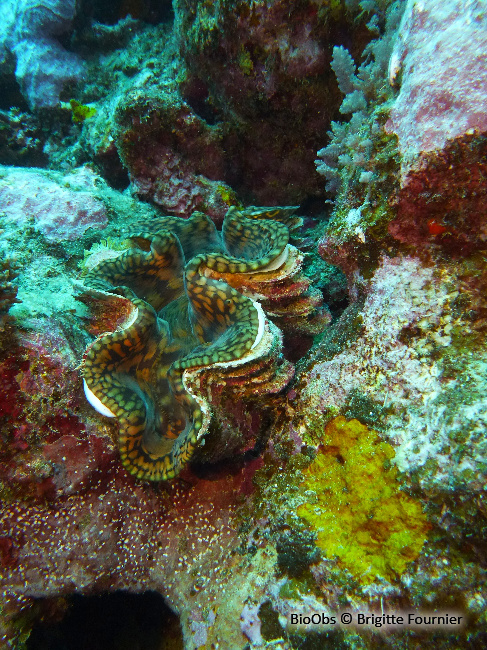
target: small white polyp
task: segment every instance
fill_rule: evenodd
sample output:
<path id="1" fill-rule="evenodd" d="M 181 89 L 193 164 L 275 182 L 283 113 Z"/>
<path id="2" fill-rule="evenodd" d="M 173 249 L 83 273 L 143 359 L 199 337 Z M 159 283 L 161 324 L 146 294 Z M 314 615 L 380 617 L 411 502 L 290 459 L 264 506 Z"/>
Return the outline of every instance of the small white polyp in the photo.
<path id="1" fill-rule="evenodd" d="M 111 410 L 102 403 L 99 399 L 89 388 L 84 378 L 83 380 L 83 384 L 85 395 L 88 401 L 95 410 L 101 414 L 107 417 L 116 417 Z"/>

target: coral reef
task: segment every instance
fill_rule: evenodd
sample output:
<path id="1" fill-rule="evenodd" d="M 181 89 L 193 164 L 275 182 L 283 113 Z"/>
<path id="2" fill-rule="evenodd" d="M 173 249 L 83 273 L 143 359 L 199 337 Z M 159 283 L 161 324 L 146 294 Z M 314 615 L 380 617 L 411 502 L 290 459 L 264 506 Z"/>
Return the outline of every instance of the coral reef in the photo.
<path id="1" fill-rule="evenodd" d="M 0 160 L 0 309 L 0 646 L 20 650 L 36 644 L 45 626 L 71 625 L 69 612 L 92 598 L 138 601 L 155 615 L 149 596 L 165 600 L 182 632 L 178 648 L 340 648 L 482 648 L 487 637 L 485 543 L 487 533 L 486 484 L 486 148 L 484 72 L 485 16 L 479 3 L 372 0 L 268 0 L 213 2 L 154 2 L 71 2 L 7 0 L 0 30 Z M 382 616 L 408 612 L 463 618 L 463 624 L 431 629 L 383 624 Z M 248 204 L 300 203 L 299 208 L 241 207 Z M 172 648 L 172 629 L 153 645 Z M 346 611 L 355 622 L 347 626 L 340 615 Z M 376 621 L 358 625 L 359 614 Z"/>
<path id="2" fill-rule="evenodd" d="M 373 34 L 367 29 L 357 7 L 349 11 L 338 5 L 331 9 L 313 0 L 291 11 L 287 2 L 254 3 L 250 11 L 246 2 L 204 4 L 174 3 L 175 21 L 172 30 L 165 24 L 141 27 L 135 35 L 133 22 L 104 29 L 106 38 L 102 41 L 91 29 L 95 54 L 88 62 L 88 84 L 78 87 L 74 99 L 97 110 L 96 115 L 82 123 L 79 143 L 59 154 L 67 161 L 75 156 L 81 164 L 84 156 L 97 161 L 107 174 L 120 177 L 121 161 L 128 170 L 133 191 L 170 212 L 186 217 L 196 210 L 206 212 L 220 224 L 229 206 L 253 202 L 267 205 L 299 201 L 310 195 L 323 197 L 323 188 L 313 169 L 314 152 L 340 99 L 329 65 L 328 44 L 331 32 L 341 32 L 345 21 L 357 39 L 351 51 L 357 56 Z M 116 49 L 121 34 L 128 38 L 125 49 Z M 295 131 L 287 125 L 297 118 L 301 127 Z M 106 39 L 112 44 L 112 51 L 107 51 Z"/>
<path id="3" fill-rule="evenodd" d="M 349 277 L 358 272 L 368 278 L 379 262 L 381 253 L 398 249 L 398 242 L 409 244 L 412 252 L 418 245 L 429 250 L 440 247 L 449 254 L 460 252 L 468 254 L 476 247 L 482 247 L 485 236 L 475 214 L 480 212 L 484 203 L 483 182 L 477 172 L 483 165 L 483 95 L 479 88 L 478 53 L 483 46 L 482 14 L 475 3 L 469 9 L 469 38 L 452 44 L 459 14 L 457 2 L 451 0 L 439 8 L 433 3 L 419 4 L 413 1 L 388 7 L 385 34 L 365 48 L 366 61 L 356 70 L 352 59 L 344 49 L 335 48 L 334 67 L 340 87 L 345 96 L 341 111 L 354 114 L 348 123 L 332 123 L 331 142 L 318 152 L 317 168 L 328 180 L 328 190 L 338 194 L 329 228 L 320 245 L 320 251 L 327 259 L 343 268 Z M 438 54 L 442 75 L 435 74 L 436 67 L 427 63 L 433 50 Z M 382 74 L 388 61 L 389 81 Z M 411 130 L 411 119 L 419 127 Z"/>
<path id="4" fill-rule="evenodd" d="M 80 413 L 80 382 L 76 368 L 78 352 L 75 343 L 66 339 L 62 325 L 52 318 L 35 321 L 37 332 L 17 332 L 16 336 L 2 352 L 1 371 L 3 393 L 1 405 L 2 427 L 0 477 L 3 498 L 7 501 L 18 498 L 31 499 L 53 498 L 74 491 L 83 485 L 83 481 L 104 466 L 103 449 L 106 445 L 103 437 L 93 436 L 94 431 L 87 420 L 83 420 Z M 95 464 L 90 457 L 96 458 Z"/>
<path id="5" fill-rule="evenodd" d="M 393 441 L 400 442 L 394 461 L 402 471 L 427 477 L 427 482 L 447 490 L 454 486 L 480 490 L 485 467 L 482 458 L 484 441 L 481 432 L 476 433 L 483 401 L 476 389 L 468 405 L 457 391 L 460 385 L 479 372 L 475 368 L 483 357 L 483 309 L 477 282 L 483 282 L 484 273 L 474 281 L 462 280 L 448 266 L 424 267 L 416 257 L 383 259 L 373 278 L 361 313 L 358 334 L 337 354 L 314 365 L 301 395 L 322 412 L 347 406 L 347 397 L 357 389 L 368 398 L 367 412 L 374 405 L 382 405 L 381 426 L 386 426 Z M 465 424 L 473 438 L 470 446 L 460 433 Z M 450 365 L 452 357 L 457 359 L 456 372 L 452 375 Z M 461 342 L 462 337 L 467 349 L 470 344 L 474 354 L 471 358 Z M 431 462 L 435 462 L 436 472 L 431 472 Z M 394 415 L 386 410 L 394 404 Z"/>
<path id="6" fill-rule="evenodd" d="M 176 611 L 181 612 L 187 645 L 202 636 L 201 628 L 206 627 L 207 642 L 231 643 L 236 648 L 243 647 L 244 636 L 241 631 L 239 615 L 244 609 L 246 596 L 243 589 L 235 589 L 235 577 L 225 569 L 227 561 L 240 565 L 239 573 L 248 569 L 248 563 L 235 552 L 237 523 L 234 501 L 236 495 L 246 496 L 256 462 L 251 462 L 232 475 L 213 476 L 210 480 L 187 474 L 185 483 L 168 485 L 163 493 L 133 482 L 125 473 L 121 474 L 112 465 L 101 481 L 94 480 L 89 488 L 68 497 L 53 510 L 53 503 L 46 505 L 12 504 L 3 508 L 0 527 L 1 537 L 10 539 L 16 560 L 9 566 L 4 565 L 1 579 L 3 588 L 18 595 L 25 591 L 34 596 L 79 591 L 85 592 L 118 589 L 140 591 L 138 585 L 166 594 Z M 224 604 L 221 598 L 227 589 L 232 601 Z M 254 580 L 258 581 L 258 568 L 254 566 Z M 8 522 L 18 521 L 13 531 Z M 230 617 L 234 621 L 231 627 L 226 624 Z"/>
<path id="7" fill-rule="evenodd" d="M 370 42 L 361 54 L 365 61 L 357 70 L 354 60 L 347 49 L 342 46 L 334 47 L 331 67 L 335 73 L 339 89 L 345 95 L 339 110 L 344 115 L 353 114 L 348 123 L 331 122 L 331 129 L 328 133 L 332 142 L 318 152 L 317 171 L 328 179 L 326 189 L 332 193 L 352 194 L 352 186 L 356 192 L 362 183 L 365 193 L 364 200 L 370 202 L 372 187 L 381 181 L 380 156 L 384 157 L 380 144 L 381 114 L 392 94 L 391 88 L 385 82 L 385 75 L 395 41 L 396 31 L 403 9 L 401 3 L 395 2 L 387 9 L 384 32 L 379 38 Z"/>
<path id="8" fill-rule="evenodd" d="M 225 149 L 231 153 L 232 169 L 226 180 L 237 190 L 264 204 L 271 204 L 277 201 L 299 202 L 305 195 L 322 193 L 313 170 L 313 160 L 309 153 L 315 143 L 318 147 L 321 132 L 325 129 L 338 103 L 337 91 L 330 82 L 329 53 L 323 45 L 342 18 L 339 6 L 334 10 L 313 0 L 290 6 L 288 1 L 215 3 L 210 6 L 203 2 L 194 3 L 181 0 L 175 3 L 175 22 L 181 49 L 189 74 L 183 94 L 195 111 L 223 124 Z M 360 23 L 354 30 L 358 42 L 366 44 L 367 34 Z M 289 122 L 299 124 L 299 130 L 288 129 Z"/>
<path id="9" fill-rule="evenodd" d="M 482 215 L 487 204 L 485 185 L 483 180 L 486 167 L 485 156 L 487 140 L 485 134 L 468 134 L 450 142 L 439 152 L 429 153 L 418 169 L 411 169 L 407 177 L 407 181 L 397 194 L 397 212 L 388 225 L 388 233 L 396 240 L 406 245 L 409 249 L 430 251 L 435 255 L 464 258 L 486 250 L 487 235 Z"/>

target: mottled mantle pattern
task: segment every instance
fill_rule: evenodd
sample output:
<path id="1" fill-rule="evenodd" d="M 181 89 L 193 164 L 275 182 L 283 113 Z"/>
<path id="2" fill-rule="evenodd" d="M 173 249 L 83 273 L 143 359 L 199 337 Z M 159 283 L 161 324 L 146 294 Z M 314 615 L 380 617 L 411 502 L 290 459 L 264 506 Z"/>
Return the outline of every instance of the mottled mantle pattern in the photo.
<path id="1" fill-rule="evenodd" d="M 291 220 L 295 207 L 273 209 L 251 209 L 243 213 L 231 208 L 224 221 L 221 236 L 207 215 L 196 213 L 188 220 L 167 216 L 141 225 L 141 232 L 132 239 L 135 246 L 114 259 L 104 261 L 87 274 L 86 282 L 101 299 L 113 300 L 113 293 L 122 295 L 129 303 L 113 331 L 103 333 L 86 350 L 83 361 L 83 374 L 88 400 L 105 415 L 118 418 L 120 424 L 119 448 L 124 466 L 138 478 L 157 481 L 174 478 L 192 455 L 194 449 L 208 429 L 211 408 L 200 394 L 191 373 L 204 370 L 224 373 L 225 368 L 248 364 L 269 354 L 274 339 L 261 306 L 222 280 L 222 276 L 272 272 L 286 264 L 289 230 L 285 223 L 274 219 Z"/>

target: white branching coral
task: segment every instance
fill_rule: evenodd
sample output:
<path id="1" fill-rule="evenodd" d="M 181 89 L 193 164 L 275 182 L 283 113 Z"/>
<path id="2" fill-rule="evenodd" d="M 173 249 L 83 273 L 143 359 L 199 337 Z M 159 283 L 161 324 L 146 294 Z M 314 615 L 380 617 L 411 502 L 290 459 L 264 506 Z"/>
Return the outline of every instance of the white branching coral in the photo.
<path id="1" fill-rule="evenodd" d="M 385 12 L 383 34 L 368 44 L 363 53 L 363 62 L 358 69 L 352 57 L 346 48 L 339 46 L 334 48 L 331 66 L 336 76 L 339 89 L 345 95 L 339 111 L 345 115 L 351 115 L 350 122 L 332 122 L 331 129 L 328 133 L 330 141 L 327 146 L 318 151 L 317 171 L 327 179 L 326 190 L 333 194 L 338 194 L 352 179 L 369 187 L 374 179 L 374 165 L 372 153 L 382 129 L 377 113 L 377 107 L 387 101 L 391 96 L 391 88 L 387 81 L 389 62 L 396 32 L 403 10 L 403 3 L 394 1 Z M 379 14 L 375 13 L 368 25 L 369 29 L 378 31 Z"/>

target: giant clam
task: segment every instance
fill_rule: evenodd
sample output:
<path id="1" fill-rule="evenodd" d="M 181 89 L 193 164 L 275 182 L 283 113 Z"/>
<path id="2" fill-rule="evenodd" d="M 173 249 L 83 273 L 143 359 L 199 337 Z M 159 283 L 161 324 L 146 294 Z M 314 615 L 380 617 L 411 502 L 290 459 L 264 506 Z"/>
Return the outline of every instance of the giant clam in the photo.
<path id="1" fill-rule="evenodd" d="M 289 243 L 289 227 L 296 225 L 295 208 L 286 208 L 238 210 L 230 207 L 220 234 L 210 219 L 202 213 L 195 213 L 189 218 L 163 217 L 138 224 L 139 230 L 131 239 L 132 247 L 113 258 L 100 263 L 87 273 L 85 283 L 89 287 L 79 298 L 87 303 L 96 301 L 117 314 L 116 327 L 99 335 L 86 349 L 81 366 L 87 399 L 101 414 L 118 419 L 120 425 L 119 446 L 122 462 L 128 471 L 141 479 L 156 481 L 174 478 L 189 460 L 208 429 L 210 421 L 211 386 L 218 382 L 239 397 L 280 391 L 292 377 L 293 367 L 281 357 L 282 337 L 277 326 L 269 319 L 260 303 L 273 306 L 276 320 L 288 318 L 294 298 L 298 318 L 312 314 L 317 302 L 302 295 L 306 282 L 297 275 L 300 268 L 299 253 Z M 104 317 L 98 322 L 98 332 L 103 331 Z M 279 296 L 285 296 L 279 313 Z"/>

